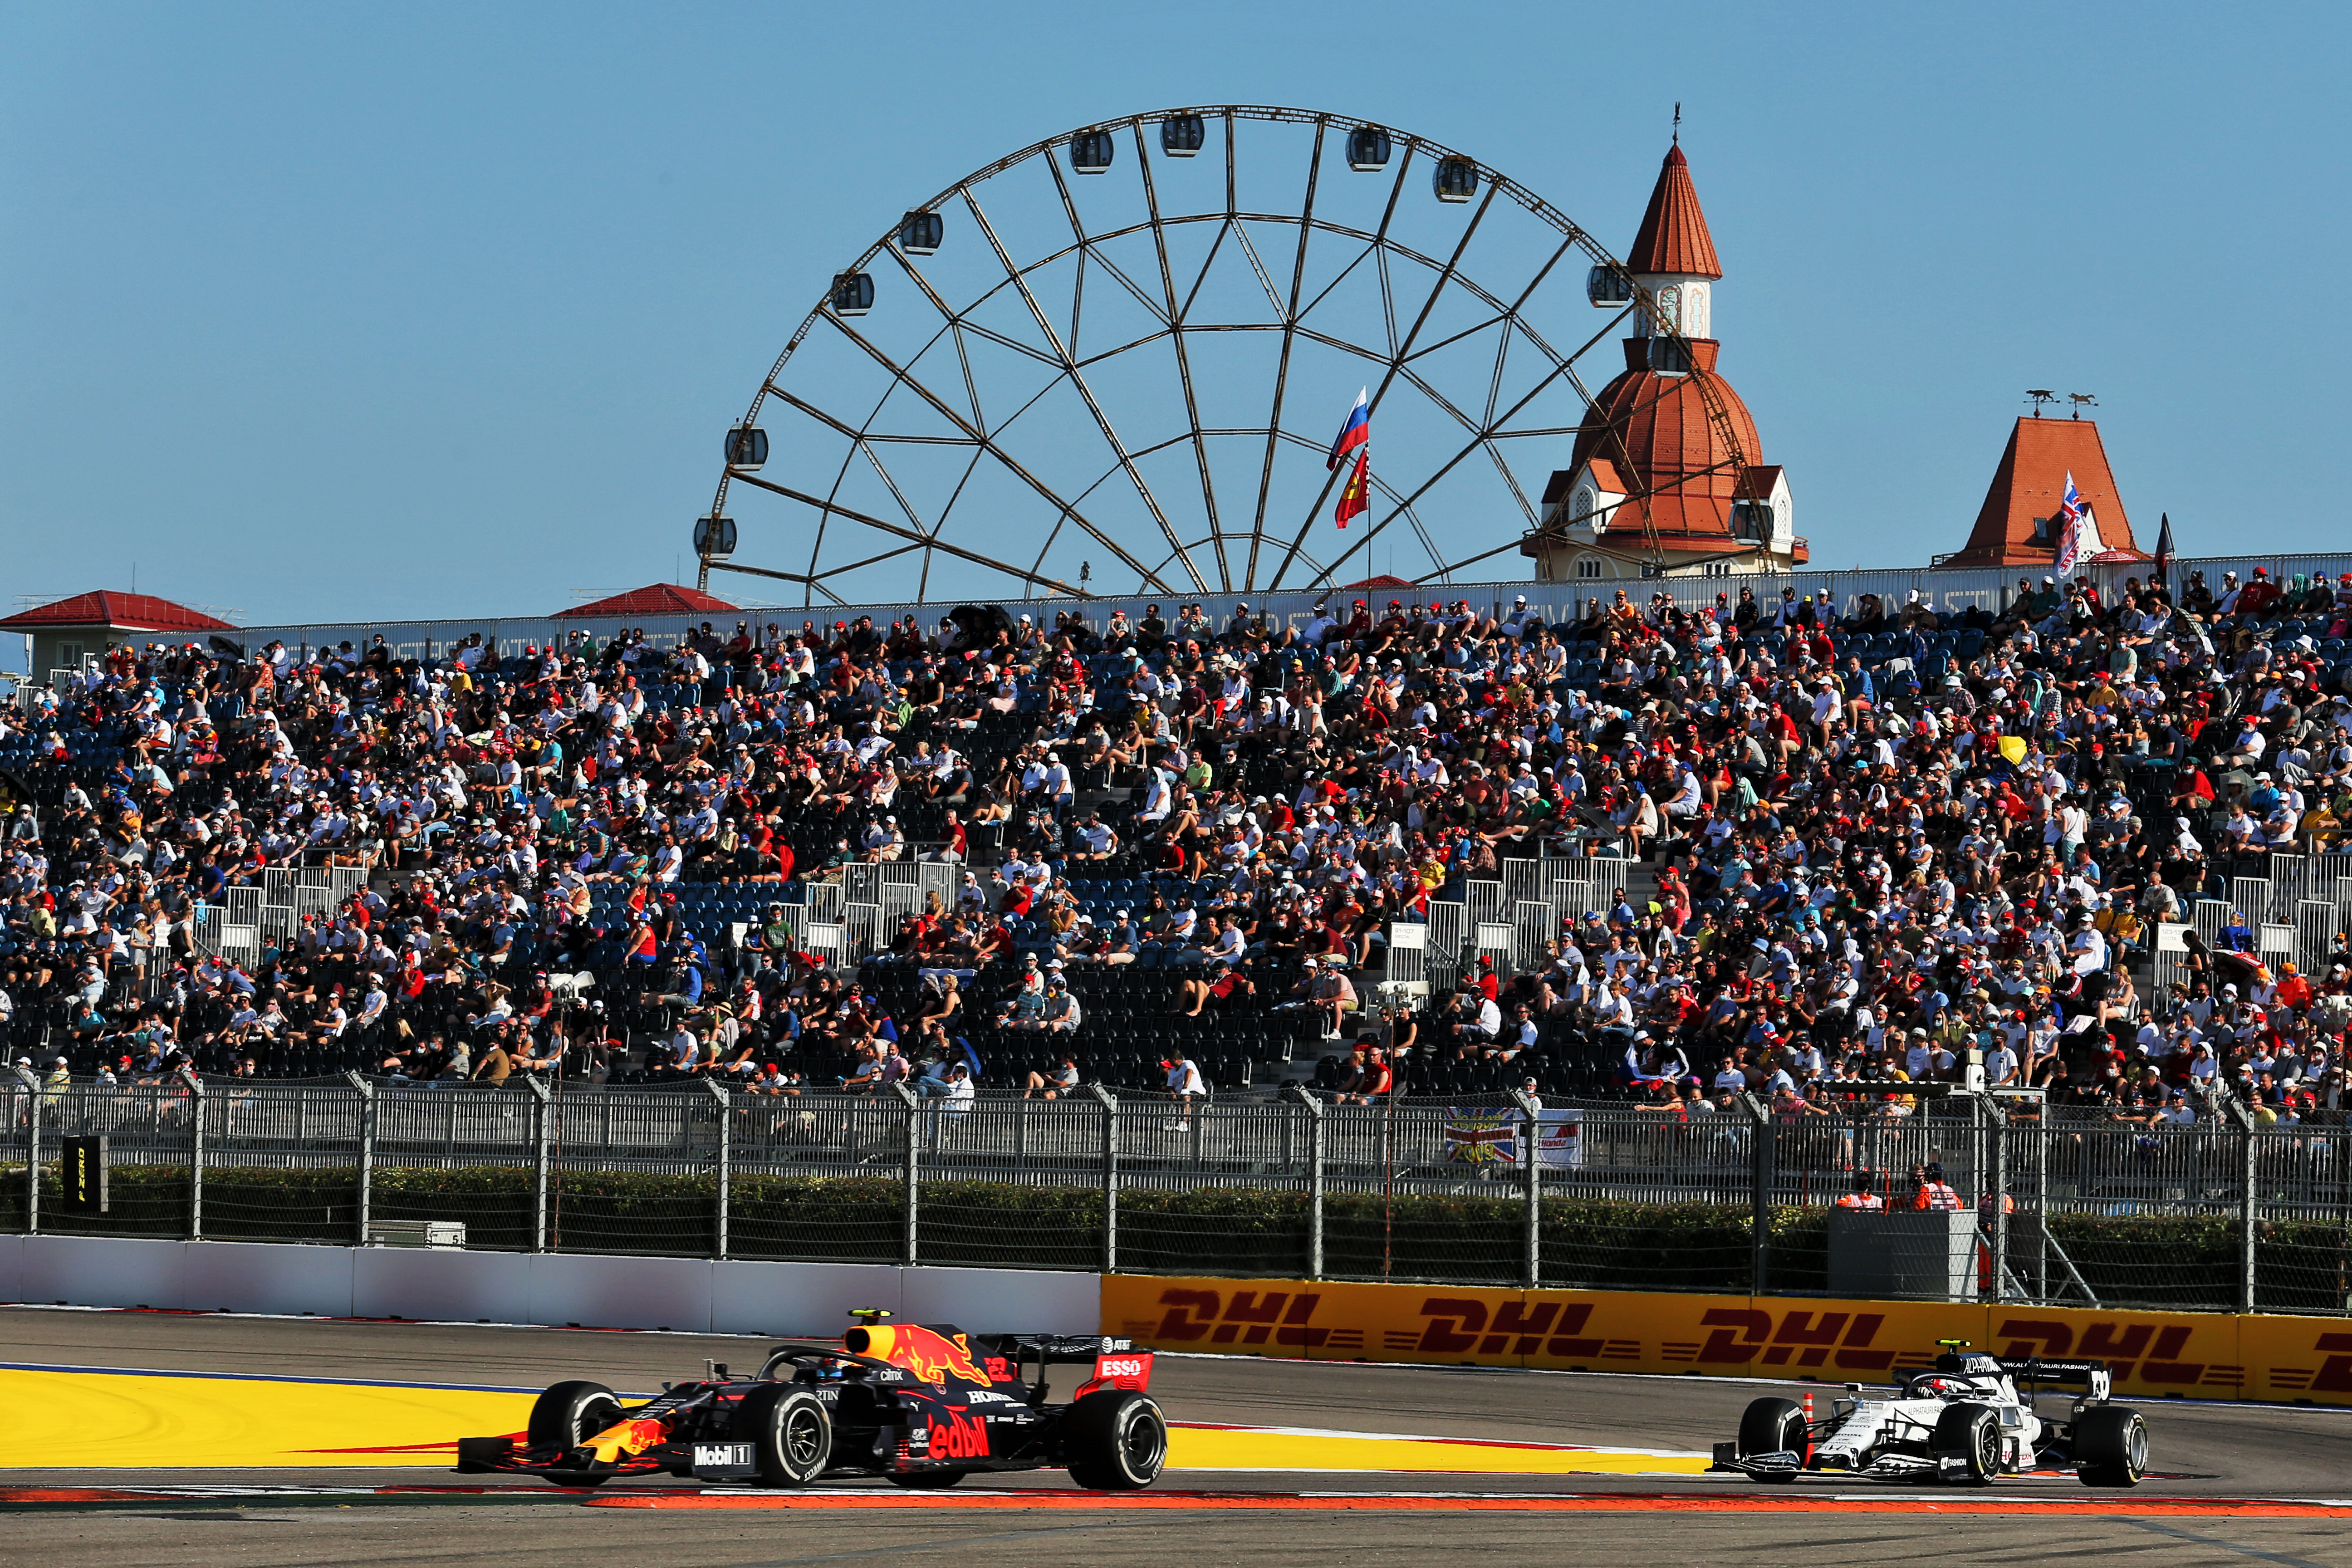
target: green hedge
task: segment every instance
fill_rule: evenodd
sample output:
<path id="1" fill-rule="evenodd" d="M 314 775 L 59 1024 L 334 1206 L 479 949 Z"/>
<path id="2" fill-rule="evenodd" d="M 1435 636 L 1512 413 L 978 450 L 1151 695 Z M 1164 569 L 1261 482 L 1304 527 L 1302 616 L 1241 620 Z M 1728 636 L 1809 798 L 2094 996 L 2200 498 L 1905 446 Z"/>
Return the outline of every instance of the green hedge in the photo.
<path id="1" fill-rule="evenodd" d="M 1553 1288 L 1745 1292 L 1751 1283 L 1750 1210 L 1744 1205 L 1665 1205 L 1549 1197 L 1541 1205 L 1541 1282 Z M 1525 1205 L 1520 1197 L 1326 1195 L 1324 1258 L 1328 1276 L 1509 1284 L 1522 1278 Z M 1304 1192 L 1244 1188 L 1135 1189 L 1119 1193 L 1118 1263 L 1128 1271 L 1296 1277 L 1307 1268 L 1311 1216 Z M 2239 1303 L 2239 1226 L 2228 1216 L 2055 1215 L 2050 1231 L 2105 1305 L 2227 1311 Z M 919 1198 L 919 1255 L 927 1264 L 1088 1269 L 1103 1265 L 1103 1197 L 1099 1186 L 1033 1186 L 974 1181 L 926 1183 Z M 893 1178 L 735 1175 L 730 1191 L 729 1254 L 741 1258 L 891 1263 L 903 1258 L 904 1187 Z M 550 1199 L 551 1241 L 561 1251 L 707 1257 L 716 1253 L 715 1178 L 667 1173 L 559 1171 Z M 211 1238 L 347 1244 L 357 1238 L 356 1169 L 207 1168 L 205 1234 Z M 520 1166 L 440 1167 L 378 1167 L 370 1201 L 377 1218 L 462 1220 L 473 1247 L 526 1250 L 532 1239 L 532 1171 Z M 2258 1237 L 2257 1306 L 2267 1310 L 2339 1311 L 2352 1290 L 2352 1229 L 2317 1222 L 2265 1222 Z M 184 1237 L 190 1193 L 186 1166 L 121 1164 L 110 1171 L 110 1213 L 87 1219 L 60 1213 L 54 1169 L 44 1171 L 43 1229 L 77 1234 Z M 1825 1291 L 1827 1209 L 1783 1206 L 1771 1210 L 1768 1290 L 1801 1294 Z M 0 1166 L 0 1230 L 24 1228 L 24 1168 Z M 2030 1228 L 2021 1225 L 2013 1269 L 2029 1279 Z"/>

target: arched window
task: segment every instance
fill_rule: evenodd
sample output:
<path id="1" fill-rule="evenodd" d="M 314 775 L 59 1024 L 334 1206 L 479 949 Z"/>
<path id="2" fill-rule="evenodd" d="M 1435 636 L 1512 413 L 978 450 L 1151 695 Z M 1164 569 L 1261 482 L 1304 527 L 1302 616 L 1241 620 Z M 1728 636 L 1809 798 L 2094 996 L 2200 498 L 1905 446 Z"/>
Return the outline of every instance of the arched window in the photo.
<path id="1" fill-rule="evenodd" d="M 1603 520 L 1596 514 L 1597 494 L 1591 487 L 1580 487 L 1572 495 L 1570 513 L 1571 521 L 1588 524 L 1597 531 L 1603 526 Z"/>
<path id="2" fill-rule="evenodd" d="M 1597 557 L 1584 556 L 1576 561 L 1576 576 L 1580 579 L 1597 579 L 1602 575 L 1601 562 Z"/>

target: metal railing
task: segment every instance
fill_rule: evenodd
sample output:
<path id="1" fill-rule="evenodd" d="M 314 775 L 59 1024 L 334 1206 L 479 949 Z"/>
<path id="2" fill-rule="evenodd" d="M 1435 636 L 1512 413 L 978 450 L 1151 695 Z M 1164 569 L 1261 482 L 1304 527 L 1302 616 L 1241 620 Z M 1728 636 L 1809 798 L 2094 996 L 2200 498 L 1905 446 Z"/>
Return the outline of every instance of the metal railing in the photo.
<path id="1" fill-rule="evenodd" d="M 46 1084 L 19 1076 L 0 1081 L 0 1230 L 363 1245 L 371 1219 L 457 1219 L 474 1247 L 1629 1288 L 1825 1293 L 1832 1207 L 1857 1186 L 1907 1207 L 1911 1170 L 1930 1165 L 1980 1219 L 1976 1291 L 1984 1298 L 2102 1305 L 2344 1312 L 2352 1288 L 2352 1129 L 2260 1125 L 2225 1099 L 2199 1124 L 2151 1127 L 2075 1115 L 2021 1097 L 1951 1094 L 1853 1116 L 1778 1113 L 1744 1096 L 1722 1109 L 1538 1102 L 1516 1096 L 1345 1105 L 1298 1090 L 1281 1101 L 1178 1106 L 1091 1088 L 1055 1100 L 992 1095 L 960 1104 L 914 1094 L 758 1096 L 700 1081 L 677 1089 L 584 1087 L 522 1080 L 506 1088 L 183 1079 L 124 1087 Z M 67 1210 L 59 1158 L 67 1137 L 104 1139 L 106 1211 Z"/>

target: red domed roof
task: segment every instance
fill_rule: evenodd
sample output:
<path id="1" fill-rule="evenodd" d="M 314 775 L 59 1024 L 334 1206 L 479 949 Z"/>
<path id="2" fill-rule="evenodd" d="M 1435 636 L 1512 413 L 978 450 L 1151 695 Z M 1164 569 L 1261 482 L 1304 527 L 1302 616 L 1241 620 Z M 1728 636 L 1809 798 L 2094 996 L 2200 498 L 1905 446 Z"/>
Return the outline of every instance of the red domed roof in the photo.
<path id="1" fill-rule="evenodd" d="M 1707 369 L 1670 376 L 1643 368 L 1627 370 L 1601 390 L 1580 430 L 1569 468 L 1580 470 L 1590 458 L 1606 459 L 1630 478 L 1637 475 L 1652 493 L 1622 508 L 1610 531 L 1643 527 L 1639 510 L 1646 505 L 1650 522 L 1662 536 L 1694 535 L 1730 536 L 1732 501 L 1739 498 L 1744 468 L 1759 466 L 1762 448 L 1754 420 L 1731 384 Z M 1741 448 L 1737 457 L 1727 448 L 1699 387 L 1703 380 L 1716 388 Z"/>

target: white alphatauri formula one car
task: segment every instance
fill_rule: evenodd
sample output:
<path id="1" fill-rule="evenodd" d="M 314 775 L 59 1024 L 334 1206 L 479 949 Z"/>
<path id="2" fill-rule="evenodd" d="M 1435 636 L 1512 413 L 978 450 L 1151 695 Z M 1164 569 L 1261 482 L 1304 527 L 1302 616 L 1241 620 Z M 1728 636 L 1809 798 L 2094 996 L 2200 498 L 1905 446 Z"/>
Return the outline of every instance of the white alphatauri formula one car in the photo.
<path id="1" fill-rule="evenodd" d="M 1759 1398 L 1747 1407 L 1736 1442 L 1715 1444 L 1713 1469 L 1784 1482 L 1806 1472 L 1874 1479 L 1988 1485 L 1999 1476 L 2037 1469 L 2073 1470 L 2086 1487 L 2137 1487 L 2147 1468 L 2147 1426 L 2138 1411 L 2109 1403 L 2110 1370 L 2104 1362 L 2000 1358 L 1965 1352 L 1967 1341 L 1944 1341 L 1934 1369 L 1897 1373 L 1898 1395 L 1885 1399 L 1862 1398 L 1862 1384 L 1845 1385 L 1852 1397 L 1833 1401 L 1829 1417 L 1809 1423 L 1800 1404 L 1787 1398 Z M 2044 1420 L 2035 1407 L 2042 1384 L 2081 1386 L 2064 1420 Z"/>

